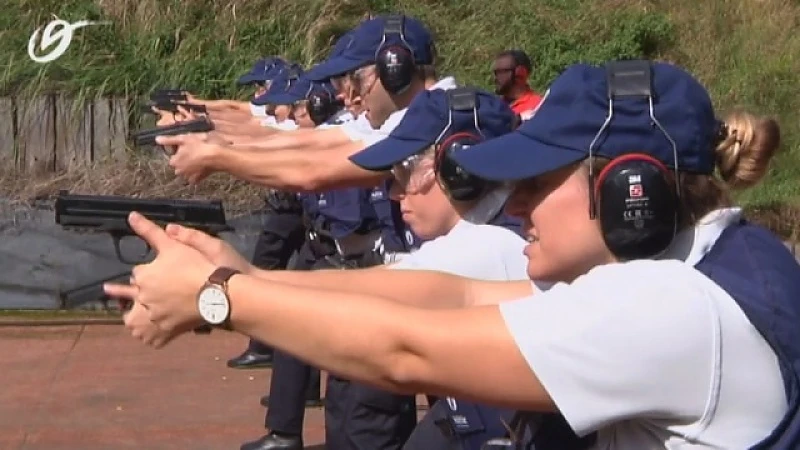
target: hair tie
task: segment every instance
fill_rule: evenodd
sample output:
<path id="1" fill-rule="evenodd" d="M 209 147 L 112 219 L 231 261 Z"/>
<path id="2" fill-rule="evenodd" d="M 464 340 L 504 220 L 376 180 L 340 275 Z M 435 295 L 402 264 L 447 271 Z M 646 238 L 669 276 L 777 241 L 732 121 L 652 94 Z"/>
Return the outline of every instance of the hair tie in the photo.
<path id="1" fill-rule="evenodd" d="M 729 129 L 727 125 L 723 121 L 717 120 L 717 136 L 716 138 L 718 143 L 724 142 L 729 136 Z"/>
<path id="2" fill-rule="evenodd" d="M 733 129 L 728 136 L 733 135 L 734 139 L 732 151 L 732 161 L 735 163 L 738 159 L 742 144 L 742 140 L 738 134 L 738 130 Z"/>

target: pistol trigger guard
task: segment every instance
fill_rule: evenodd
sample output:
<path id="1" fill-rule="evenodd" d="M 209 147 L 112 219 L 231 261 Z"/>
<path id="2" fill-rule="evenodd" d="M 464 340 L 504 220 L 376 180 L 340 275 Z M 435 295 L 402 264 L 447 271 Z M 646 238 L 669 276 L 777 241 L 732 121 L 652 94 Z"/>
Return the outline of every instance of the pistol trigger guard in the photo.
<path id="1" fill-rule="evenodd" d="M 119 261 L 124 263 L 127 264 L 131 264 L 128 262 L 123 258 L 120 246 L 121 241 L 122 237 L 118 234 L 112 232 L 111 236 L 113 240 L 114 247 L 115 253 Z"/>
<path id="2" fill-rule="evenodd" d="M 148 244 L 150 243 L 145 243 L 146 247 L 146 250 L 144 254 L 142 255 L 141 256 L 141 260 L 144 261 L 147 256 L 152 252 L 152 247 Z"/>

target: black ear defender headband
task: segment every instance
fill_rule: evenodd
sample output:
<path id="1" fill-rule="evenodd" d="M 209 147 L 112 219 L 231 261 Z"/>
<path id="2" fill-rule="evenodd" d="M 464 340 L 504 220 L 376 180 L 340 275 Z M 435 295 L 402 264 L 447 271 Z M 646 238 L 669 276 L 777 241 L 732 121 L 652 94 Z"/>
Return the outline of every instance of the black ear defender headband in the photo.
<path id="1" fill-rule="evenodd" d="M 477 94 L 472 88 L 461 87 L 447 91 L 449 109 L 448 114 L 448 123 L 442 131 L 434 144 L 435 149 L 434 170 L 438 183 L 446 194 L 452 199 L 458 201 L 472 201 L 481 198 L 489 189 L 491 183 L 466 172 L 452 159 L 455 153 L 478 143 L 484 140 L 478 120 L 477 107 Z M 443 139 L 443 137 L 453 125 L 453 114 L 456 111 L 472 112 L 474 118 L 475 132 L 462 131 L 455 133 Z"/>
<path id="2" fill-rule="evenodd" d="M 404 16 L 398 15 L 391 15 L 386 17 L 384 26 L 382 39 L 375 56 L 376 65 L 378 77 L 388 93 L 396 95 L 404 92 L 411 84 L 417 69 L 414 51 L 405 39 L 404 28 Z M 400 43 L 388 44 L 386 39 L 391 36 L 398 36 Z"/>
<path id="3" fill-rule="evenodd" d="M 292 85 L 294 83 L 300 78 L 300 74 L 301 70 L 299 66 L 295 65 L 291 65 L 286 69 L 287 71 L 286 82 L 286 86 L 285 90 L 288 90 Z"/>
<path id="4" fill-rule="evenodd" d="M 649 258 L 659 255 L 667 249 L 675 238 L 679 222 L 679 202 L 680 198 L 677 145 L 654 115 L 652 84 L 652 69 L 649 61 L 631 60 L 608 63 L 606 67 L 607 73 L 609 114 L 589 146 L 589 158 L 590 201 L 590 217 L 599 219 L 604 240 L 610 251 L 620 260 L 629 260 Z M 638 149 L 614 158 L 595 176 L 593 168 L 595 153 L 595 146 L 613 119 L 615 101 L 632 98 L 647 99 L 651 125 L 659 129 L 672 145 L 675 167 L 672 171 L 662 162 Z"/>

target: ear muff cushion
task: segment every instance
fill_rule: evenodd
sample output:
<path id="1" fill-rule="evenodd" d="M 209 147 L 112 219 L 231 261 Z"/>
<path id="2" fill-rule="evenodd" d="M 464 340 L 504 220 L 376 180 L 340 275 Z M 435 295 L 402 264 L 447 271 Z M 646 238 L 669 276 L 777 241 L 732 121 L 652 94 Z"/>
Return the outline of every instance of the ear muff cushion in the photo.
<path id="1" fill-rule="evenodd" d="M 334 103 L 329 95 L 314 93 L 308 97 L 307 107 L 308 113 L 311 119 L 316 125 L 320 125 L 330 118 L 334 111 L 333 110 Z"/>
<path id="2" fill-rule="evenodd" d="M 404 46 L 400 45 L 391 45 L 384 48 L 380 51 L 376 60 L 377 66 L 378 76 L 384 88 L 388 92 L 394 94 L 402 93 L 411 83 L 416 67 L 412 52 Z"/>
<path id="3" fill-rule="evenodd" d="M 480 137 L 470 133 L 464 132 L 453 134 L 437 145 L 434 163 L 434 168 L 438 182 L 450 197 L 459 201 L 469 201 L 477 199 L 485 192 L 487 185 L 485 181 L 466 172 L 454 162 L 452 154 L 465 147 L 477 144 L 482 141 Z"/>
<path id="4" fill-rule="evenodd" d="M 648 155 L 630 154 L 615 159 L 600 172 L 596 182 L 595 193 L 598 204 L 598 214 L 604 239 L 608 248 L 620 259 L 627 260 L 652 257 L 664 251 L 670 244 L 674 238 L 677 227 L 678 213 L 678 200 L 672 174 L 662 163 Z"/>
<path id="5" fill-rule="evenodd" d="M 526 82 L 529 75 L 528 70 L 524 67 L 519 65 L 515 67 L 515 77 L 518 81 L 522 82 Z"/>

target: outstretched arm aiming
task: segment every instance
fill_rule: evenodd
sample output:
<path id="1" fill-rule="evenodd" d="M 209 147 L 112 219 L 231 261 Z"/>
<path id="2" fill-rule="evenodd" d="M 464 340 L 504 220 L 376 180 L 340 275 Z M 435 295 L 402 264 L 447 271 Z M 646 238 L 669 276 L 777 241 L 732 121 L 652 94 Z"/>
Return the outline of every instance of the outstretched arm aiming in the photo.
<path id="1" fill-rule="evenodd" d="M 258 269 L 246 260 L 228 243 L 200 231 L 171 223 L 165 230 L 168 236 L 196 250 L 215 265 L 232 267 L 266 281 L 277 282 L 295 286 L 383 297 L 398 303 L 425 309 L 452 309 L 493 304 L 533 295 L 532 283 L 528 281 L 483 281 L 432 270 L 386 270 L 386 266 L 341 271 L 336 269 L 309 271 L 297 271 L 287 270 L 275 271 Z"/>
<path id="2" fill-rule="evenodd" d="M 315 191 L 362 186 L 367 187 L 376 185 L 388 175 L 362 169 L 350 162 L 347 157 L 364 147 L 359 143 L 350 142 L 336 147 L 310 148 L 287 148 L 276 150 L 266 150 L 256 147 L 233 147 L 222 149 L 211 156 L 209 165 L 216 170 L 226 172 L 236 177 L 253 183 L 278 189 L 294 191 Z"/>
<path id="3" fill-rule="evenodd" d="M 230 111 L 241 112 L 245 112 L 249 113 L 250 109 L 250 102 L 234 100 L 224 99 L 211 100 L 205 99 L 201 99 L 191 96 L 187 97 L 187 103 L 200 104 L 205 106 L 209 110 L 224 112 Z"/>
<path id="4" fill-rule="evenodd" d="M 314 191 L 347 187 L 374 186 L 389 174 L 362 170 L 347 158 L 365 147 L 363 142 L 350 140 L 339 128 L 301 133 L 283 133 L 270 138 L 260 147 L 216 145 L 206 142 L 201 135 L 159 136 L 156 141 L 160 145 L 177 147 L 169 162 L 177 175 L 185 177 L 191 182 L 198 182 L 215 171 L 227 172 L 235 177 L 257 184 L 288 191 Z"/>
<path id="5" fill-rule="evenodd" d="M 311 271 L 271 271 L 257 269 L 251 274 L 264 280 L 323 290 L 331 290 L 383 297 L 398 303 L 425 309 L 453 309 L 494 304 L 531 295 L 533 291 L 530 281 L 487 281 L 473 279 L 431 270 L 380 270 L 380 268 L 370 268 L 343 271 L 334 269 Z"/>
<path id="6" fill-rule="evenodd" d="M 312 271 L 297 271 L 287 270 L 275 271 L 258 269 L 247 261 L 229 244 L 223 240 L 194 229 L 170 223 L 165 230 L 169 237 L 196 250 L 213 263 L 219 266 L 232 267 L 263 280 L 310 288 L 379 296 L 406 305 L 428 309 L 449 309 L 494 304 L 534 294 L 531 281 L 487 281 L 474 279 L 432 270 L 387 270 L 387 266 L 348 270 L 328 269 Z"/>
<path id="7" fill-rule="evenodd" d="M 227 290 L 231 308 L 230 321 L 235 330 L 341 376 L 399 392 L 429 392 L 433 394 L 449 395 L 528 410 L 549 411 L 554 409 L 552 402 L 517 347 L 497 307 L 493 305 L 460 309 L 426 310 L 402 305 L 377 296 L 319 290 L 266 281 L 248 274 L 237 274 L 228 280 Z M 198 293 L 217 265 L 197 250 L 172 238 L 166 231 L 137 213 L 131 213 L 129 222 L 133 230 L 153 248 L 157 255 L 152 262 L 134 267 L 130 285 L 105 285 L 105 292 L 112 297 L 132 299 L 143 306 L 137 310 L 148 315 L 163 337 L 169 339 L 202 323 L 198 308 Z M 142 330 L 128 315 L 126 323 L 134 335 L 143 337 Z"/>
<path id="8" fill-rule="evenodd" d="M 214 132 L 220 135 L 230 142 L 236 143 L 240 143 L 244 141 L 259 142 L 268 139 L 279 131 L 275 128 L 262 126 L 259 121 L 252 118 L 235 122 L 224 120 L 213 119 L 214 127 Z"/>
<path id="9" fill-rule="evenodd" d="M 237 275 L 230 280 L 229 289 L 232 307 L 232 323 L 236 330 L 295 355 L 333 373 L 401 393 L 427 392 L 539 411 L 553 411 L 552 402 L 521 355 L 495 305 L 456 310 L 422 310 L 400 305 L 379 297 L 315 290 L 266 282 L 253 277 Z"/>

